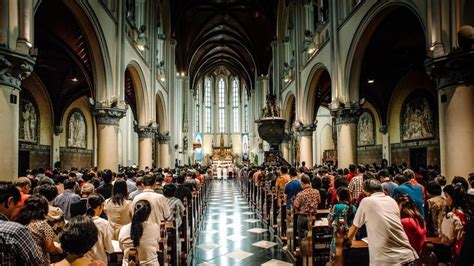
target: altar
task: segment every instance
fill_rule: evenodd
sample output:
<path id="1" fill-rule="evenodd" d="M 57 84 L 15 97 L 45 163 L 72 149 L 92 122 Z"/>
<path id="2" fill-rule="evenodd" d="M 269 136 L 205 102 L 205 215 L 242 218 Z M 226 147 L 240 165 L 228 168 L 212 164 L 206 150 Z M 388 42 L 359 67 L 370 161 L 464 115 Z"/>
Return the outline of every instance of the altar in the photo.
<path id="1" fill-rule="evenodd" d="M 224 146 L 224 141 L 223 134 L 221 134 L 220 142 L 220 146 L 212 146 L 212 154 L 211 158 L 213 173 L 213 175 L 219 179 L 226 179 L 231 174 L 234 164 L 234 156 L 232 152 L 232 143 L 228 146 Z"/>

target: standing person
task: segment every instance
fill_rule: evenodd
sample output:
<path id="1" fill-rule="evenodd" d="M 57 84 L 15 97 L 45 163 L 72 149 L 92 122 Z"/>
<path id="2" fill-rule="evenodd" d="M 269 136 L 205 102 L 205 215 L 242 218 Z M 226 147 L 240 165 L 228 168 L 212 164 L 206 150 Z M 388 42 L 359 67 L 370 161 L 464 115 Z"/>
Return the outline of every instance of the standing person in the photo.
<path id="1" fill-rule="evenodd" d="M 97 193 L 102 195 L 105 198 L 103 199 L 107 199 L 111 197 L 113 185 L 112 184 L 113 174 L 111 170 L 104 170 L 101 177 L 103 182 L 96 190 Z"/>
<path id="2" fill-rule="evenodd" d="M 90 195 L 94 193 L 95 193 L 95 188 L 93 184 L 89 183 L 86 183 L 81 187 L 80 192 L 80 197 L 81 197 L 80 201 L 75 202 L 70 205 L 70 209 L 71 217 L 74 217 L 80 215 L 85 215 L 87 210 L 87 200 L 89 196 Z"/>
<path id="3" fill-rule="evenodd" d="M 387 170 L 381 170 L 378 174 L 379 179 L 382 184 L 382 187 L 385 194 L 390 196 L 391 195 L 393 194 L 393 189 L 398 186 L 393 180 Z"/>
<path id="4" fill-rule="evenodd" d="M 466 192 L 462 184 L 458 183 L 454 185 L 451 184 L 444 187 L 443 191 L 445 195 L 449 211 L 442 221 L 440 235 L 443 243 L 448 246 L 451 246 L 452 252 L 452 262 L 455 266 L 464 243 L 465 233 L 465 229 L 467 222 L 467 216 L 466 214 L 468 209 L 466 203 L 468 202 Z"/>
<path id="5" fill-rule="evenodd" d="M 414 248 L 418 255 L 420 255 L 422 247 L 426 240 L 426 235 L 427 229 L 423 217 L 416 207 L 412 199 L 407 195 L 400 195 L 395 199 L 400 209 L 401 221 L 403 227 L 411 245 Z"/>
<path id="6" fill-rule="evenodd" d="M 132 199 L 133 200 L 135 196 L 142 193 L 144 189 L 143 184 L 143 177 L 138 177 L 136 180 L 136 182 L 137 190 L 134 191 L 129 194 L 130 199 Z"/>
<path id="7" fill-rule="evenodd" d="M 74 188 L 76 183 L 73 181 L 67 179 L 65 180 L 64 181 L 64 192 L 58 196 L 54 199 L 53 205 L 59 207 L 64 213 L 64 218 L 67 220 L 71 218 L 71 212 L 70 207 L 72 203 L 80 201 L 80 196 L 74 193 Z"/>
<path id="8" fill-rule="evenodd" d="M 285 186 L 284 193 L 286 194 L 287 198 L 287 209 L 291 209 L 292 202 L 293 200 L 296 196 L 302 189 L 301 183 L 299 179 L 295 168 L 293 166 L 290 170 L 290 173 L 291 181 L 286 184 Z"/>
<path id="9" fill-rule="evenodd" d="M 348 187 L 348 188 L 351 192 L 352 202 L 355 203 L 359 197 L 360 193 L 361 194 L 364 181 L 363 179 L 363 175 L 365 172 L 365 166 L 359 164 L 358 169 L 358 175 L 354 176 L 350 181 Z"/>
<path id="10" fill-rule="evenodd" d="M 0 185 L 0 243 L 4 243 L 9 248 L 0 248 L 0 265 L 41 265 L 45 263 L 42 255 L 37 247 L 33 238 L 29 230 L 24 226 L 18 223 L 10 221 L 17 210 L 16 206 L 21 199 L 21 195 L 18 189 L 12 184 L 7 185 Z"/>
<path id="11" fill-rule="evenodd" d="M 278 204 L 280 201 L 281 193 L 285 192 L 284 191 L 285 186 L 291 179 L 289 175 L 288 174 L 288 169 L 286 166 L 282 166 L 281 169 L 281 173 L 277 178 L 275 182 L 276 192 L 277 192 Z"/>
<path id="12" fill-rule="evenodd" d="M 348 239 L 352 240 L 360 227 L 365 224 L 367 228 L 369 252 L 370 258 L 370 265 L 408 265 L 418 258 L 416 251 L 411 246 L 407 236 L 404 231 L 400 218 L 400 211 L 398 206 L 394 199 L 384 194 L 380 181 L 372 179 L 363 183 L 363 190 L 368 196 L 362 200 L 355 215 L 353 223 L 348 234 Z"/>
<path id="13" fill-rule="evenodd" d="M 23 208 L 21 210 L 16 221 L 28 227 L 31 233 L 38 249 L 41 253 L 44 263 L 43 265 L 50 265 L 50 260 L 49 253 L 62 253 L 61 248 L 54 246 L 54 240 L 56 235 L 51 227 L 47 222 L 46 216 L 48 212 L 48 203 L 45 197 L 37 194 L 27 199 Z"/>
<path id="14" fill-rule="evenodd" d="M 118 180 L 114 183 L 112 193 L 112 197 L 106 200 L 104 204 L 104 211 L 107 216 L 110 225 L 113 231 L 113 235 L 112 239 L 117 241 L 119 232 L 121 227 L 131 222 L 132 212 L 132 201 L 128 199 L 128 189 L 126 181 Z"/>
<path id="15" fill-rule="evenodd" d="M 442 189 L 440 185 L 437 181 L 430 181 L 426 186 L 427 195 L 427 199 L 424 207 L 426 213 L 425 217 L 427 225 L 427 236 L 439 236 L 441 227 L 441 224 L 446 213 L 447 206 L 447 202 L 445 197 L 441 196 L 442 192 Z"/>
<path id="16" fill-rule="evenodd" d="M 357 176 L 357 168 L 355 164 L 350 164 L 349 167 L 349 173 L 346 174 L 346 177 L 349 183 L 351 181 L 353 177 Z"/>
<path id="17" fill-rule="evenodd" d="M 357 209 L 351 202 L 351 197 L 349 189 L 346 187 L 339 187 L 337 190 L 337 203 L 332 207 L 328 216 L 328 224 L 332 227 L 333 231 L 333 237 L 331 242 L 330 251 L 330 257 L 331 261 L 335 261 L 336 251 L 336 234 L 339 228 L 340 218 L 344 221 L 345 226 L 349 227 L 352 226 L 354 217 Z M 346 178 L 340 177 L 342 178 L 347 182 Z"/>
<path id="18" fill-rule="evenodd" d="M 182 223 L 182 216 L 184 216 L 185 207 L 184 206 L 180 200 L 174 196 L 176 192 L 176 186 L 173 184 L 168 184 L 164 186 L 163 190 L 163 194 L 167 199 L 171 214 L 170 220 L 175 220 L 176 222 L 176 227 L 179 228 Z"/>
<path id="19" fill-rule="evenodd" d="M 93 194 L 89 196 L 87 203 L 88 207 L 87 212 L 87 216 L 91 217 L 98 230 L 97 243 L 93 246 L 91 250 L 85 254 L 85 257 L 91 260 L 97 260 L 102 261 L 106 263 L 108 262 L 107 253 L 113 253 L 114 249 L 112 243 L 112 235 L 113 237 L 112 229 L 108 221 L 100 217 L 103 211 L 104 205 L 104 198 L 99 194 Z"/>
<path id="20" fill-rule="evenodd" d="M 319 191 L 311 187 L 310 178 L 305 173 L 301 178 L 301 183 L 302 189 L 296 196 L 292 204 L 295 211 L 298 215 L 297 220 L 297 226 L 299 238 L 301 241 L 305 236 L 306 232 L 308 228 L 308 216 L 311 215 L 316 214 L 317 208 L 321 200 Z"/>
<path id="21" fill-rule="evenodd" d="M 56 234 L 58 236 L 65 224 L 64 215 L 63 211 L 60 208 L 53 206 L 53 200 L 57 197 L 58 193 L 56 186 L 52 185 L 45 184 L 36 188 L 37 193 L 43 196 L 47 199 L 48 203 L 48 208 L 47 219 L 48 223 Z"/>
<path id="22" fill-rule="evenodd" d="M 398 175 L 396 180 L 399 184 L 399 186 L 394 188 L 393 191 L 392 197 L 395 198 L 399 195 L 407 194 L 415 203 L 420 213 L 424 216 L 423 199 L 423 190 L 420 185 L 416 185 L 411 182 L 414 178 L 415 175 L 413 171 L 407 168 L 402 175 Z"/>
<path id="23" fill-rule="evenodd" d="M 119 245 L 122 250 L 124 250 L 124 255 L 123 264 L 128 266 L 129 253 L 131 248 L 136 248 L 138 253 L 138 257 L 141 265 L 159 265 L 157 257 L 157 253 L 160 237 L 159 233 L 160 229 L 159 225 L 149 219 L 153 208 L 147 200 L 139 200 L 134 204 L 132 222 L 122 227 L 119 234 Z"/>
<path id="24" fill-rule="evenodd" d="M 14 184 L 19 191 L 20 191 L 21 197 L 20 201 L 18 202 L 16 212 L 14 216 L 15 218 L 22 207 L 23 207 L 26 200 L 30 195 L 29 193 L 30 193 L 32 187 L 32 183 L 29 178 L 25 177 L 18 177 L 14 182 Z"/>
<path id="25" fill-rule="evenodd" d="M 166 198 L 161 194 L 154 192 L 153 187 L 155 183 L 155 179 L 153 175 L 145 175 L 143 179 L 144 191 L 133 199 L 132 206 L 135 206 L 138 201 L 143 200 L 147 200 L 150 204 L 152 208 L 151 216 L 149 216 L 149 220 L 156 223 L 158 226 L 163 221 L 164 221 L 170 217 L 170 210 Z"/>

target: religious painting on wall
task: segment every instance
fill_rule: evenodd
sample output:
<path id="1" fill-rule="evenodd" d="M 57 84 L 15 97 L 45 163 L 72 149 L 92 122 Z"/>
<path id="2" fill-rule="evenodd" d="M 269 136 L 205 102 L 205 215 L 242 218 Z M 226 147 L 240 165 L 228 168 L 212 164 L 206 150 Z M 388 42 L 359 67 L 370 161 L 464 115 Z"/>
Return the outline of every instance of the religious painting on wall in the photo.
<path id="1" fill-rule="evenodd" d="M 26 142 L 37 143 L 38 139 L 39 127 L 39 113 L 36 104 L 32 98 L 27 94 L 22 93 L 20 103 L 20 112 L 19 119 L 20 117 L 19 126 L 19 140 Z"/>
<path id="2" fill-rule="evenodd" d="M 249 137 L 248 133 L 244 133 L 246 134 L 242 134 L 242 152 L 243 158 L 241 158 L 245 161 L 248 161 L 249 159 Z"/>
<path id="3" fill-rule="evenodd" d="M 360 117 L 358 123 L 358 146 L 363 146 L 374 145 L 375 143 L 375 122 L 373 117 L 370 111 L 365 111 Z"/>
<path id="4" fill-rule="evenodd" d="M 430 97 L 425 94 L 417 93 L 411 95 L 407 98 L 402 106 L 401 117 L 401 135 L 403 141 L 409 141 L 427 139 L 435 137 L 433 105 L 430 101 Z"/>
<path id="5" fill-rule="evenodd" d="M 70 112 L 69 117 L 67 121 L 67 146 L 74 148 L 86 148 L 87 146 L 86 124 L 84 115 L 79 109 L 75 109 Z"/>
<path id="6" fill-rule="evenodd" d="M 197 162 L 201 162 L 202 160 L 202 146 L 203 140 L 202 142 L 203 136 L 202 138 L 202 133 L 198 132 L 195 132 L 194 137 L 193 147 L 194 153 L 194 160 Z"/>

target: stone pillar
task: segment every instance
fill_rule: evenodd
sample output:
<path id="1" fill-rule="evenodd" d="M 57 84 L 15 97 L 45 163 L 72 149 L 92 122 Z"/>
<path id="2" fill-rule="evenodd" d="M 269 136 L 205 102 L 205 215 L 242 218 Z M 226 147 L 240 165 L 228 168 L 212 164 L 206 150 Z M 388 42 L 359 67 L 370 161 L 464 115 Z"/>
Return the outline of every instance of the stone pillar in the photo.
<path id="1" fill-rule="evenodd" d="M 282 147 L 282 155 L 284 159 L 288 162 L 290 162 L 290 147 L 291 135 L 287 133 L 285 133 L 283 141 L 281 145 Z"/>
<path id="2" fill-rule="evenodd" d="M 118 128 L 120 119 L 124 117 L 126 113 L 125 109 L 97 106 L 94 111 L 94 114 L 96 118 L 97 126 L 97 160 L 98 164 L 97 166 L 99 170 L 109 169 L 113 171 L 118 171 Z"/>
<path id="3" fill-rule="evenodd" d="M 305 162 L 308 168 L 313 166 L 313 144 L 312 146 L 313 133 L 316 128 L 316 126 L 312 124 L 308 124 L 310 125 L 302 125 L 297 128 L 300 138 L 299 144 L 300 150 L 300 163 Z"/>
<path id="4" fill-rule="evenodd" d="M 138 135 L 139 139 L 139 170 L 143 170 L 147 167 L 152 167 L 153 161 L 153 139 L 156 131 L 156 127 L 137 127 L 136 131 Z"/>
<path id="5" fill-rule="evenodd" d="M 474 71 L 474 50 L 472 47 L 468 48 L 455 50 L 447 55 L 428 60 L 426 64 L 427 73 L 433 78 L 436 83 L 438 92 L 440 156 L 441 166 L 441 173 L 450 180 L 455 176 L 460 176 L 467 177 L 468 174 L 474 171 Z"/>
<path id="6" fill-rule="evenodd" d="M 356 107 L 350 108 L 340 108 L 332 110 L 332 115 L 336 117 L 337 137 L 337 148 L 338 168 L 347 168 L 351 164 L 357 163 L 357 124 L 359 117 L 363 112 L 362 108 Z"/>
<path id="7" fill-rule="evenodd" d="M 33 70 L 34 60 L 28 55 L 16 53 L 4 48 L 0 48 L 0 124 L 3 125 L 0 129 L 0 149 L 2 152 L 2 158 L 0 161 L 0 182 L 9 182 L 18 177 L 18 162 L 19 140 L 19 101 L 21 81 L 25 79 Z"/>
<path id="8" fill-rule="evenodd" d="M 159 162 L 157 166 L 158 167 L 163 167 L 163 168 L 167 167 L 171 167 L 170 160 L 170 149 L 169 145 L 170 143 L 170 138 L 169 134 L 163 134 L 159 133 L 157 138 L 159 145 Z"/>

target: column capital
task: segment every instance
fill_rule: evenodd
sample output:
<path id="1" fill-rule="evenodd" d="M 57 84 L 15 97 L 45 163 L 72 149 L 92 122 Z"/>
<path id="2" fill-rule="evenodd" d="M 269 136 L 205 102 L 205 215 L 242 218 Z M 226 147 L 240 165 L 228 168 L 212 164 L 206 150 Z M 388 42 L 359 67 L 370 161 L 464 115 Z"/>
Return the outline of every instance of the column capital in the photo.
<path id="1" fill-rule="evenodd" d="M 139 139 L 152 138 L 154 138 L 156 131 L 157 133 L 157 128 L 155 127 L 139 126 L 135 128 L 135 130 L 138 135 Z"/>
<path id="2" fill-rule="evenodd" d="M 281 142 L 285 143 L 289 143 L 291 140 L 293 133 L 291 132 L 287 132 L 284 134 L 283 141 Z"/>
<path id="3" fill-rule="evenodd" d="M 94 115 L 98 124 L 107 125 L 114 125 L 118 126 L 121 118 L 125 117 L 126 113 L 126 107 L 125 109 L 112 107 L 108 107 L 96 106 L 93 112 Z"/>
<path id="4" fill-rule="evenodd" d="M 307 125 L 302 124 L 301 125 L 296 128 L 296 129 L 300 136 L 312 136 L 316 128 L 316 124 L 305 124 Z"/>
<path id="5" fill-rule="evenodd" d="M 355 107 L 342 107 L 331 110 L 331 112 L 332 116 L 336 118 L 336 124 L 344 124 L 357 123 L 360 116 L 363 112 L 364 109 L 358 106 L 353 106 Z"/>
<path id="6" fill-rule="evenodd" d="M 5 48 L 0 48 L 0 84 L 15 88 L 19 90 L 21 85 L 21 82 L 30 75 L 33 70 L 33 67 L 35 63 L 35 59 L 31 56 L 11 51 Z"/>
<path id="7" fill-rule="evenodd" d="M 62 132 L 63 134 L 63 126 L 59 125 L 59 126 L 57 125 L 55 126 L 54 126 L 53 130 L 55 135 L 57 135 L 57 136 L 61 134 Z"/>
<path id="8" fill-rule="evenodd" d="M 442 89 L 451 86 L 461 84 L 474 84 L 474 49 L 463 50 L 457 49 L 444 56 L 432 58 L 425 61 L 425 70 L 432 80 L 433 79 L 437 86 L 437 89 Z"/>
<path id="9" fill-rule="evenodd" d="M 164 133 L 158 132 L 156 135 L 157 139 L 160 145 L 161 144 L 169 144 L 170 142 L 170 137 L 168 132 Z"/>

